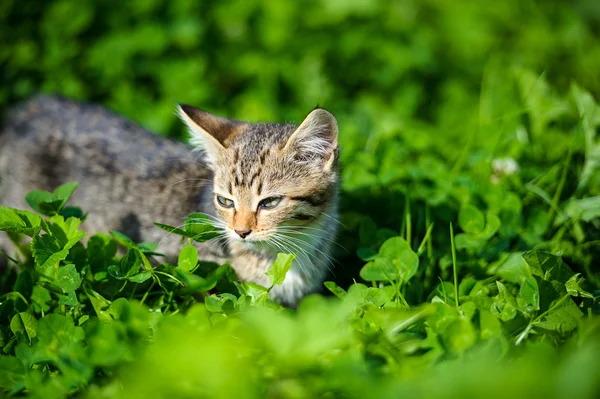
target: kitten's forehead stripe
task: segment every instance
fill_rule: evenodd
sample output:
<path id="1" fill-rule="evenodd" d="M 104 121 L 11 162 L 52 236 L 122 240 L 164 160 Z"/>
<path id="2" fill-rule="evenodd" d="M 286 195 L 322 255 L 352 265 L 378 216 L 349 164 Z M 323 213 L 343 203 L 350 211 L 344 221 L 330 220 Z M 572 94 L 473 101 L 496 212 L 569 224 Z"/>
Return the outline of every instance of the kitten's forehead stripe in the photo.
<path id="1" fill-rule="evenodd" d="M 249 187 L 252 187 L 255 180 L 259 175 L 261 172 L 260 167 L 252 176 L 249 181 L 248 184 Z"/>

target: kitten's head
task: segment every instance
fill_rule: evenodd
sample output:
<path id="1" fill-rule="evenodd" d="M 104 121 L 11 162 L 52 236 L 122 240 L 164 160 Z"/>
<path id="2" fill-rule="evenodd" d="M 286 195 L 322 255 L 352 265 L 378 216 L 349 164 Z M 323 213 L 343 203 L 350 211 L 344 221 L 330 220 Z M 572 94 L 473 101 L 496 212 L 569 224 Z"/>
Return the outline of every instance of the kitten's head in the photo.
<path id="1" fill-rule="evenodd" d="M 250 246 L 277 239 L 277 233 L 284 234 L 299 226 L 305 226 L 315 223 L 334 203 L 336 199 L 338 176 L 337 166 L 338 150 L 338 132 L 337 123 L 331 112 L 318 108 L 312 111 L 299 126 L 284 124 L 247 123 L 221 118 L 187 105 L 180 105 L 179 114 L 191 131 L 191 143 L 205 152 L 207 163 L 214 173 L 214 202 L 218 215 L 223 219 L 229 238 L 245 243 Z"/>

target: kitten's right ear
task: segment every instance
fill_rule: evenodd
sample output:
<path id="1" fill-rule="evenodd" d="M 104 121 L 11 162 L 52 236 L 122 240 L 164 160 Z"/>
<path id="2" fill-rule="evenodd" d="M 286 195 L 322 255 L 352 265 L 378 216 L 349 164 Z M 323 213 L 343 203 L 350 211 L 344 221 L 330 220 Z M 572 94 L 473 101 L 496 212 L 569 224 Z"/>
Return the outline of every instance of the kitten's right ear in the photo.
<path id="1" fill-rule="evenodd" d="M 241 122 L 219 117 L 197 108 L 189 105 L 179 104 L 177 110 L 179 116 L 189 129 L 191 135 L 190 142 L 193 146 L 205 150 L 209 164 L 213 165 L 219 153 L 225 149 L 229 140 L 240 132 L 245 128 L 245 124 Z"/>

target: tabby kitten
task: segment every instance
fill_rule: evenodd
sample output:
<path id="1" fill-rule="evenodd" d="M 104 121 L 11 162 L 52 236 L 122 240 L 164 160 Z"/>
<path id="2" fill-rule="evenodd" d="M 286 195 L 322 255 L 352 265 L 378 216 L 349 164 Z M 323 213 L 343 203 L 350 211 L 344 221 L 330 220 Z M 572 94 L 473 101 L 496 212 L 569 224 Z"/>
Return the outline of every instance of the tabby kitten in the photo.
<path id="1" fill-rule="evenodd" d="M 204 153 L 200 163 L 191 148 L 181 143 L 154 135 L 102 107 L 55 97 L 38 96 L 10 110 L 0 133 L 0 205 L 28 209 L 23 197 L 32 189 L 52 190 L 66 182 L 79 180 L 80 184 L 70 202 L 90 212 L 82 227 L 91 234 L 118 230 L 137 241 L 161 242 L 160 250 L 173 262 L 181 246 L 180 239 L 155 227 L 153 221 L 179 226 L 190 212 L 209 213 L 222 234 L 218 239 L 197 245 L 201 259 L 223 263 L 229 260 L 240 279 L 267 286 L 266 272 L 279 252 L 298 254 L 283 284 L 272 289 L 271 297 L 293 307 L 305 294 L 319 290 L 330 265 L 330 246 L 336 231 L 338 174 L 337 167 L 337 122 L 330 113 L 322 109 L 313 110 L 299 126 L 284 124 L 253 124 L 225 119 L 186 105 L 179 107 L 179 114 L 192 134 L 191 145 Z M 5 234 L 0 234 L 0 248 L 6 249 L 11 246 Z"/>
<path id="2" fill-rule="evenodd" d="M 310 113 L 300 126 L 272 124 L 251 124 L 220 118 L 188 105 L 180 105 L 178 114 L 188 127 L 192 136 L 191 144 L 205 152 L 207 164 L 214 174 L 212 198 L 217 216 L 216 226 L 223 230 L 227 238 L 231 264 L 240 279 L 268 287 L 269 280 L 265 274 L 279 252 L 298 253 L 296 258 L 282 285 L 273 287 L 271 293 L 272 298 L 293 306 L 305 295 L 320 288 L 330 265 L 330 246 L 336 231 L 338 172 L 337 168 L 338 148 L 338 131 L 336 119 L 326 110 L 317 108 Z"/>

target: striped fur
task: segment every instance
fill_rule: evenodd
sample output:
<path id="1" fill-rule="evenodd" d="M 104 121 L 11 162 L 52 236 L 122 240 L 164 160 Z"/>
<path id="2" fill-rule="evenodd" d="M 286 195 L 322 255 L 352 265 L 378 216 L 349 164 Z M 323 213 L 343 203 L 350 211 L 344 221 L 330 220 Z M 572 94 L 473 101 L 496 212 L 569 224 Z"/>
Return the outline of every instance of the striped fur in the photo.
<path id="1" fill-rule="evenodd" d="M 268 286 L 266 272 L 279 252 L 298 253 L 297 257 L 283 284 L 272 289 L 271 294 L 274 299 L 289 305 L 295 305 L 305 294 L 319 290 L 331 264 L 330 245 L 335 237 L 338 200 L 337 139 L 338 132 L 336 119 L 327 111 L 315 108 L 299 126 L 288 124 L 251 124 L 221 118 L 187 105 L 180 105 L 179 115 L 189 128 L 192 137 L 191 142 L 206 153 L 206 159 L 214 174 L 213 201 L 220 227 L 225 231 L 232 265 L 240 279 Z M 263 207 L 261 201 L 268 198 L 279 198 L 278 204 L 271 208 Z M 217 200 L 219 196 L 227 201 L 233 201 L 233 206 L 225 207 Z"/>

